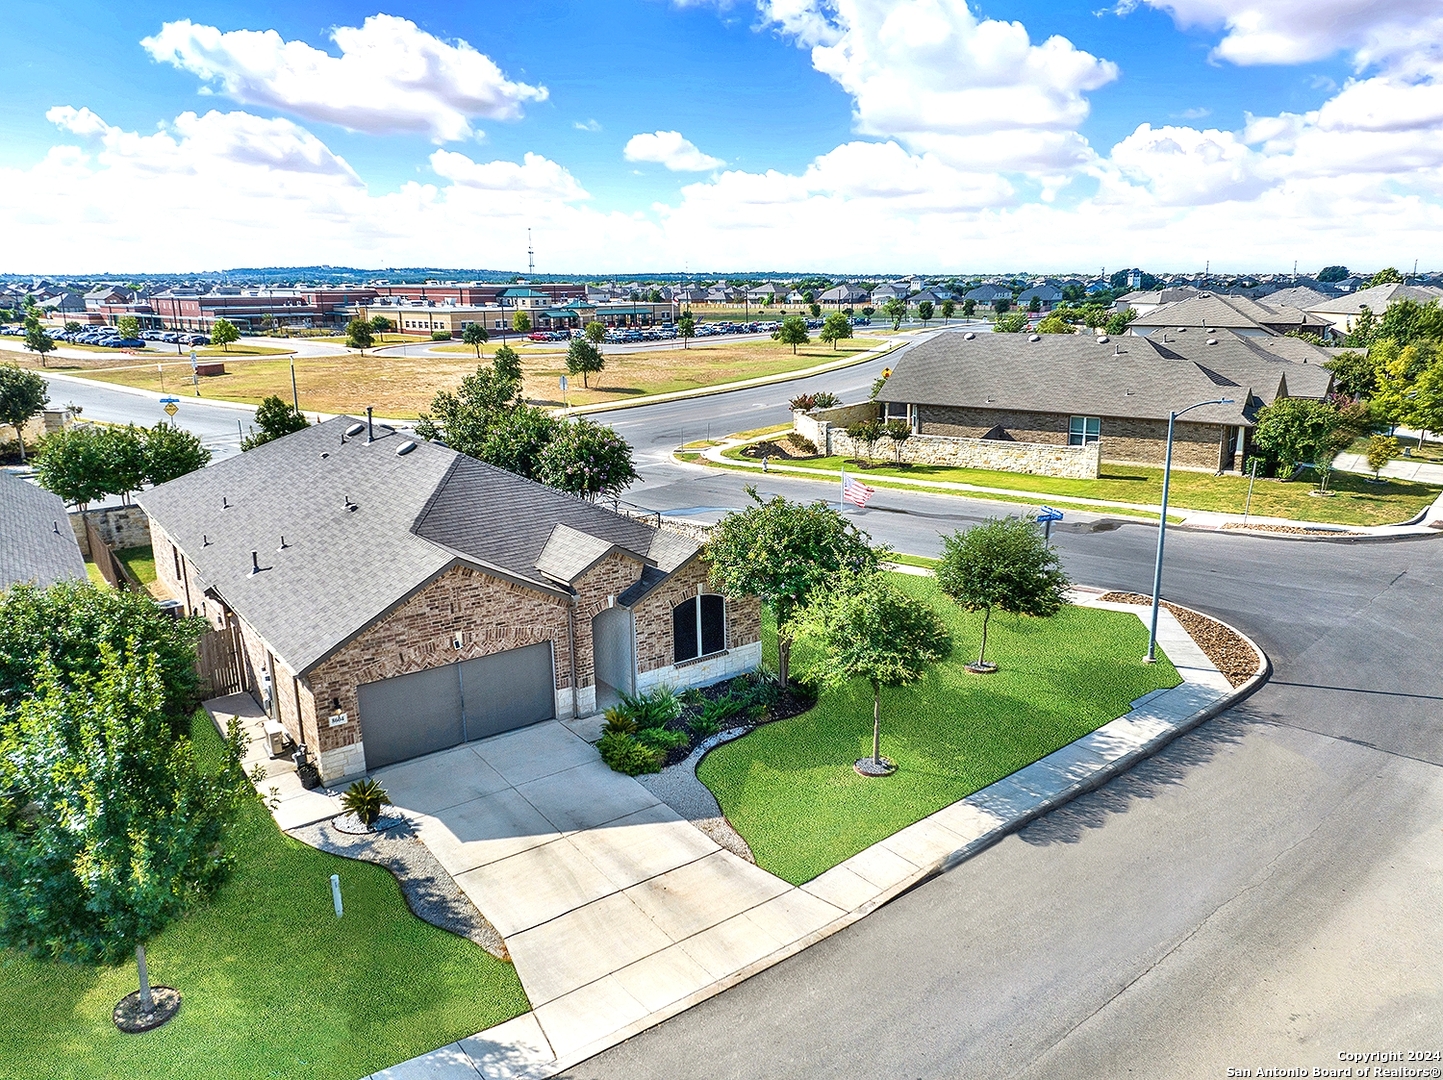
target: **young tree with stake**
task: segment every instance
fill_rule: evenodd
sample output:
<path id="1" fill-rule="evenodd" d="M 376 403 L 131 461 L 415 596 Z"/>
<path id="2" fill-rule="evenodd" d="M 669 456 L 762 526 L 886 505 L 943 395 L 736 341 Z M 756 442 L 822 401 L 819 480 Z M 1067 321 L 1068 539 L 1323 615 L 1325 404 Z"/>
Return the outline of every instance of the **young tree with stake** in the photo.
<path id="1" fill-rule="evenodd" d="M 978 659 L 966 669 L 979 675 L 994 672 L 997 666 L 986 661 L 985 654 L 990 617 L 994 608 L 1012 614 L 1049 617 L 1060 611 L 1071 583 L 1061 568 L 1057 553 L 1048 545 L 1033 523 L 1014 518 L 991 518 L 980 525 L 943 537 L 943 555 L 936 569 L 937 586 L 965 610 L 983 613 Z"/>
<path id="2" fill-rule="evenodd" d="M 479 360 L 481 346 L 487 342 L 489 338 L 488 332 L 479 321 L 469 323 L 462 329 L 462 343 L 473 346 Z"/>
<path id="3" fill-rule="evenodd" d="M 228 346 L 238 341 L 240 336 L 238 328 L 226 318 L 218 318 L 212 326 L 210 335 L 213 342 L 222 346 L 224 352 L 228 352 Z"/>
<path id="4" fill-rule="evenodd" d="M 882 687 L 894 688 L 918 681 L 930 666 L 950 656 L 952 641 L 945 623 L 929 605 L 902 592 L 875 569 L 859 574 L 842 572 L 830 579 L 811 601 L 798 621 L 797 634 L 819 646 L 809 671 L 822 685 L 840 687 L 859 677 L 868 680 L 873 690 L 873 733 L 871 758 L 855 761 L 854 768 L 863 776 L 886 776 L 895 771 L 896 765 L 880 754 L 880 708 Z"/>

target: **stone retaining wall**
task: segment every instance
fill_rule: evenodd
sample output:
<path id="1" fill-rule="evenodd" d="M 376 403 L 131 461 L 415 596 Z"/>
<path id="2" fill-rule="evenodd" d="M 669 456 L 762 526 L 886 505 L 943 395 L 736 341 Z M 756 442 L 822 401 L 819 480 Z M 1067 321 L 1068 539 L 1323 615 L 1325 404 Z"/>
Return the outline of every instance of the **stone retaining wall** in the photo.
<path id="1" fill-rule="evenodd" d="M 85 527 L 86 519 L 93 526 L 102 541 L 115 550 L 151 546 L 150 524 L 147 514 L 138 506 L 122 506 L 70 512 L 69 519 L 83 554 L 88 560 L 93 558 Z"/>
<path id="2" fill-rule="evenodd" d="M 880 462 L 894 461 L 951 467 L 971 468 L 1078 479 L 1095 479 L 1099 474 L 1099 445 L 1075 446 L 914 434 L 899 446 L 884 435 L 871 449 L 871 457 Z M 879 409 L 875 403 L 809 413 L 794 412 L 794 431 L 812 441 L 823 456 L 867 457 L 847 434 L 844 427 L 876 417 Z M 842 413 L 834 423 L 831 416 Z"/>

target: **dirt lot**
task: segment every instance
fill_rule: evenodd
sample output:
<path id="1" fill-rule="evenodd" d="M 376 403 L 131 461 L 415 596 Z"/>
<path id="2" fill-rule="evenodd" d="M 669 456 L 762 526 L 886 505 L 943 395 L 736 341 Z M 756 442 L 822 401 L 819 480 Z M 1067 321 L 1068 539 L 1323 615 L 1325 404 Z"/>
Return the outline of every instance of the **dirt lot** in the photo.
<path id="1" fill-rule="evenodd" d="M 841 343 L 837 351 L 818 343 L 800 348 L 794 356 L 790 347 L 769 341 L 737 342 L 607 356 L 607 369 L 590 379 L 590 389 L 572 377 L 566 403 L 573 405 L 624 400 L 648 394 L 676 391 L 806 368 L 866 351 L 880 343 L 880 339 L 860 338 Z M 473 351 L 469 354 L 302 357 L 294 361 L 301 409 L 328 412 L 357 412 L 370 405 L 382 416 L 409 418 L 426 409 L 437 391 L 454 389 L 478 364 Z M 201 379 L 202 396 L 255 403 L 272 394 L 290 399 L 290 361 L 236 357 L 227 361 L 228 374 Z M 564 354 L 527 352 L 521 353 L 526 396 L 537 405 L 562 405 L 558 378 L 565 373 Z M 64 361 L 88 377 L 156 390 L 161 389 L 161 376 L 154 363 L 137 365 L 132 358 L 125 366 L 90 366 L 73 361 Z M 166 364 L 165 387 L 172 390 L 190 377 L 188 357 Z M 489 363 L 493 348 L 483 347 L 483 363 Z"/>

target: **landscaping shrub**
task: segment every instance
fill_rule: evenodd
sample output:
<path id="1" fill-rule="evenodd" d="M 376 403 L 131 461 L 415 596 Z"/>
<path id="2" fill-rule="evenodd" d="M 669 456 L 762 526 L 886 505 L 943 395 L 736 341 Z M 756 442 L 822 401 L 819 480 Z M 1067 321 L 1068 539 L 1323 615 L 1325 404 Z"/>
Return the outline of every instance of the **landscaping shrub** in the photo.
<path id="1" fill-rule="evenodd" d="M 452 333 L 448 330 L 433 330 L 430 335 L 432 341 L 448 341 L 452 339 Z"/>
<path id="2" fill-rule="evenodd" d="M 667 687 L 660 687 L 640 695 L 621 694 L 621 704 L 619 708 L 634 720 L 639 728 L 660 727 L 675 719 L 680 715 L 681 703 L 675 691 Z"/>
<path id="3" fill-rule="evenodd" d="M 659 772 L 665 760 L 665 752 L 640 742 L 635 736 L 618 732 L 603 734 L 598 744 L 598 749 L 604 762 L 615 771 L 631 776 Z"/>
<path id="4" fill-rule="evenodd" d="M 369 828 L 379 817 L 383 806 L 392 805 L 386 790 L 376 780 L 365 778 L 351 784 L 342 795 L 341 804 L 343 809 L 355 815 L 360 822 Z"/>
<path id="5" fill-rule="evenodd" d="M 814 456 L 818 455 L 819 451 L 817 445 L 811 440 L 797 433 L 793 433 L 788 436 L 787 440 L 795 450 Z"/>
<path id="6" fill-rule="evenodd" d="M 721 729 L 716 721 L 708 719 L 703 715 L 692 719 L 687 726 L 694 739 L 701 740 L 715 734 Z"/>
<path id="7" fill-rule="evenodd" d="M 644 745 L 667 752 L 689 746 L 689 741 L 685 732 L 663 727 L 646 727 L 639 730 L 635 736 L 636 740 Z"/>
<path id="8" fill-rule="evenodd" d="M 605 710 L 604 714 L 606 721 L 603 729 L 603 733 L 611 733 L 631 735 L 635 734 L 638 726 L 636 721 L 623 707 L 614 706 Z"/>

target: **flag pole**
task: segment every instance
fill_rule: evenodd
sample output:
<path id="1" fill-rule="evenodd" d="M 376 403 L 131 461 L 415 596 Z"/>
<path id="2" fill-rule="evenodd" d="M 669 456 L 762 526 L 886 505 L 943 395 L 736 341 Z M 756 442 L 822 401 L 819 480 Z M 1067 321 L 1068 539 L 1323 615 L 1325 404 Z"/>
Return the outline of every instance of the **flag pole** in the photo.
<path id="1" fill-rule="evenodd" d="M 840 513 L 844 513 L 846 482 L 845 469 L 844 465 L 841 470 L 838 511 Z"/>

